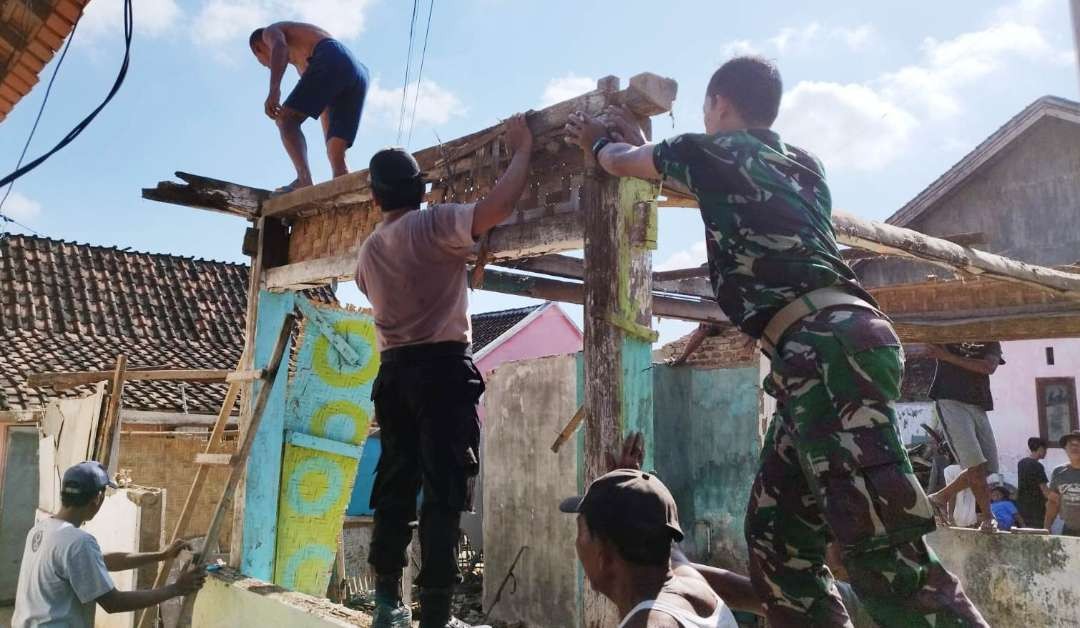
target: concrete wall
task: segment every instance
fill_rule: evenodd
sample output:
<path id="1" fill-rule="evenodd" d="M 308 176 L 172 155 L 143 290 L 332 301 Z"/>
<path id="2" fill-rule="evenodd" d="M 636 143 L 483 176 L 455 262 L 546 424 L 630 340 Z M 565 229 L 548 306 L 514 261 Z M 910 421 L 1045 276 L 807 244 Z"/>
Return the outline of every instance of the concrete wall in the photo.
<path id="1" fill-rule="evenodd" d="M 487 542 L 485 550 L 484 608 L 489 608 L 500 585 L 522 547 L 527 547 L 514 569 L 517 587 L 507 587 L 491 618 L 509 622 L 522 621 L 531 628 L 564 628 L 580 624 L 580 602 L 578 565 L 574 548 L 576 525 L 575 518 L 558 512 L 560 499 L 579 493 L 577 444 L 573 439 L 556 454 L 550 452 L 550 444 L 578 407 L 577 356 L 558 356 L 502 365 L 490 375 L 484 402 L 487 417 L 484 423 L 483 455 L 488 471 L 484 488 L 486 510 L 483 523 Z"/>
<path id="2" fill-rule="evenodd" d="M 293 628 L 371 627 L 370 616 L 332 603 L 325 599 L 288 591 L 270 583 L 249 578 L 230 570 L 223 570 L 208 578 L 206 584 L 197 596 L 191 625 L 197 628 L 234 628 L 244 626 L 261 627 L 286 626 Z"/>
<path id="3" fill-rule="evenodd" d="M 654 365 L 655 425 L 655 466 L 657 472 L 671 490 L 678 504 L 681 524 L 686 535 L 683 547 L 692 558 L 714 565 L 745 572 L 747 550 L 743 534 L 744 517 L 751 486 L 756 473 L 761 441 L 759 413 L 759 371 L 756 363 L 753 367 L 708 370 Z"/>
<path id="4" fill-rule="evenodd" d="M 38 498 L 38 457 L 39 439 L 36 425 L 18 427 L 0 425 L 0 603 L 14 600 L 26 535 L 35 523 L 35 514 Z"/>
<path id="5" fill-rule="evenodd" d="M 126 433 L 131 429 L 139 429 L 125 423 L 120 440 L 119 468 L 129 470 L 132 481 L 138 485 L 157 487 L 165 490 L 167 496 L 165 512 L 165 526 L 168 536 L 172 534 L 198 467 L 194 464 L 195 454 L 204 452 L 209 435 L 177 432 L 170 434 L 150 434 Z M 206 479 L 184 536 L 200 536 L 205 534 L 228 475 L 228 467 L 209 467 Z M 228 550 L 232 522 L 227 517 L 221 529 L 221 547 Z M 231 436 L 225 451 L 232 451 L 236 445 Z"/>
<path id="6" fill-rule="evenodd" d="M 495 369 L 507 362 L 559 355 L 574 354 L 582 350 L 583 334 L 557 303 L 549 303 L 535 317 L 522 320 L 520 328 L 512 328 L 476 357 L 476 366 L 486 378 Z M 483 514 L 484 510 L 483 491 L 485 462 L 482 458 L 480 474 L 477 479 L 476 493 L 472 513 L 463 513 L 461 527 L 468 537 L 473 548 L 483 551 Z M 485 421 L 485 411 L 482 403 L 479 409 L 480 421 Z"/>
<path id="7" fill-rule="evenodd" d="M 959 577 L 965 589 L 990 625 L 1004 627 L 1072 627 L 1080 625 L 1080 538 L 1002 534 L 987 535 L 971 530 L 950 529 L 936 531 L 927 540 L 947 568 Z"/>
<path id="8" fill-rule="evenodd" d="M 1056 119 L 1043 119 L 1000 153 L 994 162 L 986 166 L 939 203 L 906 226 L 931 235 L 950 235 L 971 232 L 984 232 L 988 238 L 988 244 L 977 248 L 1037 264 L 1050 265 L 1070 264 L 1080 259 L 1080 151 L 1075 150 L 1080 143 L 1080 126 Z M 922 264 L 885 259 L 860 262 L 856 270 L 865 283 L 872 286 L 925 280 L 926 273 L 948 273 L 942 269 Z"/>

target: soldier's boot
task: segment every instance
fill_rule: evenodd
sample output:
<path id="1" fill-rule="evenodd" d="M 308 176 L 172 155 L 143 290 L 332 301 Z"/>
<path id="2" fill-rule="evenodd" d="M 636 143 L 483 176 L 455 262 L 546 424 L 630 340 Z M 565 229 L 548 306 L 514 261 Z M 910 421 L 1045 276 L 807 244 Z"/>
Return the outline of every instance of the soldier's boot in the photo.
<path id="1" fill-rule="evenodd" d="M 372 624 L 372 628 L 412 628 L 411 610 L 403 604 L 401 593 L 401 576 L 396 576 L 377 576 L 375 586 L 375 606 Z"/>
<path id="2" fill-rule="evenodd" d="M 420 628 L 492 628 L 489 626 L 476 626 L 468 624 L 452 616 L 451 611 L 452 588 L 422 588 L 419 593 L 420 609 Z"/>

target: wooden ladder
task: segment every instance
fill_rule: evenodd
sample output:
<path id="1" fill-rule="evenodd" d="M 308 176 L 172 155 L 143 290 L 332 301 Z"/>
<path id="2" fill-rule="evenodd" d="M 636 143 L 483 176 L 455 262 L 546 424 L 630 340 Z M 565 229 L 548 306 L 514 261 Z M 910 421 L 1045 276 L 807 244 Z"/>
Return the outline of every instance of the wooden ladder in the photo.
<path id="1" fill-rule="evenodd" d="M 285 318 L 266 369 L 233 372 L 226 377 L 229 387 L 204 452 L 195 455 L 197 470 L 183 508 L 175 525 L 170 543 L 182 537 L 190 521 L 210 468 L 216 466 L 227 466 L 230 470 L 226 484 L 217 503 L 201 550 L 194 555 L 190 564 L 200 565 L 210 556 L 217 553 L 220 531 L 243 472 L 268 401 L 273 381 L 284 359 L 286 349 L 296 321 L 295 315 L 290 313 Z M 243 434 L 240 446 L 234 454 L 215 452 L 222 444 L 225 428 L 239 395 L 242 382 L 263 381 L 256 398 L 250 422 Z M 195 594 L 185 596 L 176 626 L 190 626 Z M 170 558 L 162 561 L 152 588 L 160 588 L 166 584 L 174 561 Z M 141 628 L 152 628 L 156 607 L 144 609 L 136 627 Z"/>

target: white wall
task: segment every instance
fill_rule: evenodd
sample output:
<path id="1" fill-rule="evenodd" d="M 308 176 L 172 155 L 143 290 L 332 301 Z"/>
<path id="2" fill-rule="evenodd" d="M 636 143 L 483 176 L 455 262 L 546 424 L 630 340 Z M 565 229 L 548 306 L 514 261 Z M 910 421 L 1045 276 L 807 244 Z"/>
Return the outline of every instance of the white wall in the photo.
<path id="1" fill-rule="evenodd" d="M 1080 385 L 1080 339 L 1049 339 L 1041 340 L 1003 342 L 1002 346 L 1005 362 L 990 379 L 995 407 L 989 414 L 998 447 L 1001 472 L 1007 481 L 1015 486 L 1017 464 L 1020 459 L 1028 455 L 1027 438 L 1039 435 L 1038 408 L 1036 398 L 1035 378 L 1056 377 L 1075 377 Z M 1064 453 L 1054 442 L 1043 462 L 1048 474 L 1056 467 L 1068 461 Z M 1053 366 L 1046 364 L 1046 347 L 1054 347 L 1055 362 Z"/>

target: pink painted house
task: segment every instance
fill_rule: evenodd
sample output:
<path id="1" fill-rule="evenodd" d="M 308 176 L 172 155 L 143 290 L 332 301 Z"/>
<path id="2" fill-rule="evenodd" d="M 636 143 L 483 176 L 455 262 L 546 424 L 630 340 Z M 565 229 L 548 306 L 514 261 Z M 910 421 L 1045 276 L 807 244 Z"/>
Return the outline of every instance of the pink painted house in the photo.
<path id="1" fill-rule="evenodd" d="M 557 303 L 547 302 L 541 305 L 472 315 L 473 351 L 474 362 L 485 378 L 502 363 L 580 352 L 583 346 L 583 333 Z M 467 513 L 462 518 L 461 526 L 475 548 L 481 549 L 483 544 L 482 529 L 483 504 L 482 499 L 482 487 L 484 470 L 482 465 L 476 488 L 475 513 Z M 479 409 L 481 421 L 485 418 L 482 403 Z"/>

